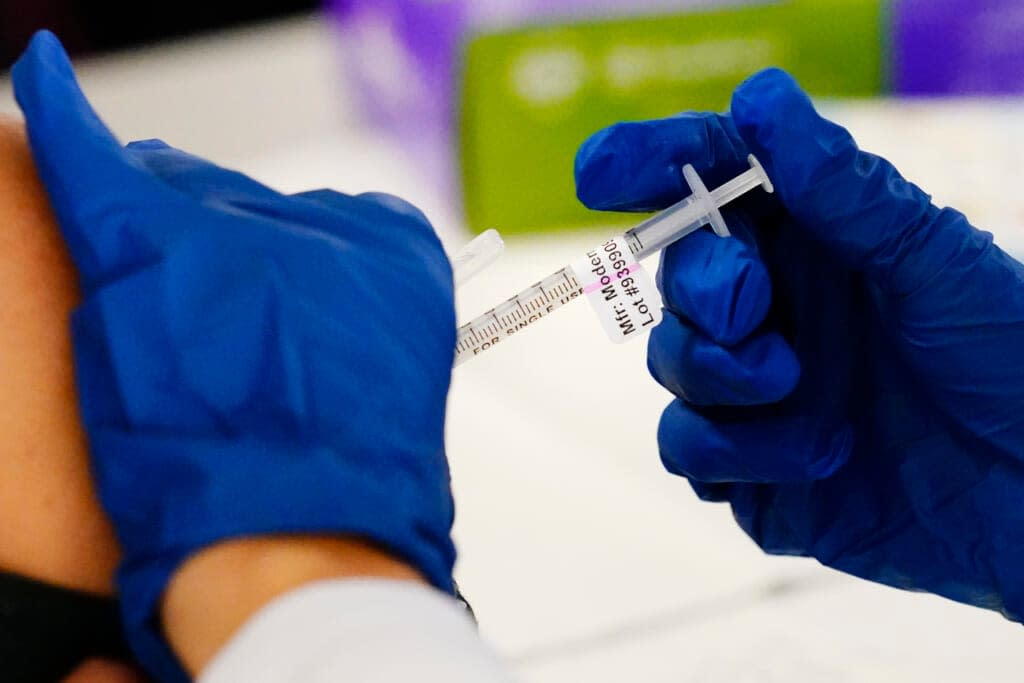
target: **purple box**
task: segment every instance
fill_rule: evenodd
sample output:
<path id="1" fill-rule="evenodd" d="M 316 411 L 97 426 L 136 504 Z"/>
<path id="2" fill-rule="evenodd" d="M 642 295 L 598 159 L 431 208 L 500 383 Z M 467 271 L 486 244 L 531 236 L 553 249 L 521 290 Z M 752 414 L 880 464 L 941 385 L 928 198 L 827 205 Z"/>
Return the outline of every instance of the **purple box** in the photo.
<path id="1" fill-rule="evenodd" d="M 894 53 L 893 86 L 897 93 L 915 95 L 988 95 L 1024 93 L 1024 0 L 899 0 L 894 6 L 893 19 L 894 25 L 893 48 Z"/>

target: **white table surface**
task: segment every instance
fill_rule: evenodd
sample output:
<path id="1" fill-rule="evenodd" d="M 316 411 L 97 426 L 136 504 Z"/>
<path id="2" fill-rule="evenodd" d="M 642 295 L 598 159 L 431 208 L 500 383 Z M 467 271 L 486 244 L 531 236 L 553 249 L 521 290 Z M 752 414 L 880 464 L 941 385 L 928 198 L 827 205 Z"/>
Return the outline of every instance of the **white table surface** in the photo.
<path id="1" fill-rule="evenodd" d="M 457 505 L 458 578 L 477 611 L 483 632 L 525 681 L 749 682 L 1019 681 L 1024 667 L 1024 630 L 996 615 L 929 596 L 895 591 L 846 577 L 805 560 L 766 557 L 735 527 L 727 507 L 697 502 L 686 483 L 664 473 L 658 460 L 654 430 L 668 395 L 646 375 L 643 342 L 614 347 L 605 340 L 587 306 L 576 305 L 456 370 L 451 394 L 448 439 Z M 79 62 L 80 78 L 96 107 L 122 139 L 157 137 L 289 191 L 329 186 L 344 191 L 387 190 L 423 207 L 451 248 L 468 239 L 456 215 L 405 160 L 401 149 L 362 124 L 341 76 L 336 35 L 310 17 Z M 887 155 L 939 200 L 962 208 L 1013 252 L 1024 253 L 1024 203 L 1007 178 L 1024 158 L 1024 105 L 969 100 L 956 103 L 832 103 L 827 110 L 852 128 L 864 147 Z M 566 262 L 608 233 L 595 231 L 511 239 L 505 258 L 476 280 L 459 302 L 463 316 L 475 314 Z M 14 110 L 7 83 L 0 81 L 0 110 Z M 619 385 L 615 397 L 602 391 L 609 376 Z"/>

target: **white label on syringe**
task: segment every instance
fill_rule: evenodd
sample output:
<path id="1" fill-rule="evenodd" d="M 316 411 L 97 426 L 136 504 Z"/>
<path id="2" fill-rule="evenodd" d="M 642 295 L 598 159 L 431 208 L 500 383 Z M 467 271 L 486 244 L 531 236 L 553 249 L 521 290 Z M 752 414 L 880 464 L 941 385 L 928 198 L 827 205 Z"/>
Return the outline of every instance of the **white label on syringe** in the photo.
<path id="1" fill-rule="evenodd" d="M 661 302 L 659 294 L 651 278 L 633 256 L 623 236 L 618 236 L 589 251 L 584 257 L 572 262 L 571 268 L 610 339 L 617 343 L 640 337 L 642 333 L 651 329 L 661 321 Z"/>

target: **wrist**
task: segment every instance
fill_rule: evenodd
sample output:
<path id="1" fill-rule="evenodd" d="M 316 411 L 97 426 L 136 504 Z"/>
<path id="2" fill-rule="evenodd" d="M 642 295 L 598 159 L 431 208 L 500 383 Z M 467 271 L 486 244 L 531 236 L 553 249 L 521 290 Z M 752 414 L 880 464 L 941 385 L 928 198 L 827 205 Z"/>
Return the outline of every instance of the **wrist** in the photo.
<path id="1" fill-rule="evenodd" d="M 124 546 L 125 558 L 117 577 L 127 637 L 140 661 L 161 680 L 188 681 L 183 661 L 194 670 L 250 616 L 275 595 L 266 588 L 240 606 L 233 597 L 206 596 L 202 604 L 225 604 L 230 616 L 217 616 L 220 628 L 195 640 L 216 645 L 195 656 L 183 651 L 182 645 L 194 650 L 193 641 L 172 646 L 173 639 L 205 627 L 208 614 L 193 610 L 180 630 L 172 612 L 161 615 L 161 601 L 170 596 L 167 607 L 175 607 L 169 584 L 178 571 L 178 582 L 191 575 L 190 565 L 205 566 L 204 557 L 216 557 L 222 587 L 191 580 L 189 593 L 202 589 L 232 591 L 242 584 L 232 573 L 242 570 L 250 579 L 255 567 L 270 562 L 244 544 L 229 555 L 245 549 L 245 562 L 226 563 L 213 548 L 233 539 L 275 537 L 280 543 L 299 536 L 341 539 L 370 539 L 413 567 L 442 592 L 451 592 L 455 549 L 449 534 L 452 516 L 452 501 L 444 471 L 420 470 L 420 454 L 354 449 L 361 457 L 344 457 L 340 446 L 268 441 L 251 434 L 173 438 L 143 429 L 123 430 L 96 428 L 91 433 L 97 478 Z M 282 591 L 300 585 L 305 580 L 374 575 L 345 562 L 326 571 L 310 572 L 275 589 Z M 151 520 L 174 520 L 154 532 Z M 368 457 L 362 453 L 376 452 L 380 457 Z"/>
<path id="2" fill-rule="evenodd" d="M 223 541 L 202 550 L 189 558 L 178 568 L 168 584 L 161 606 L 161 616 L 166 638 L 186 669 L 194 676 L 250 617 L 275 598 L 308 583 L 321 580 L 370 577 L 419 582 L 426 582 L 415 569 L 366 541 L 351 537 L 303 536 L 262 536 Z"/>

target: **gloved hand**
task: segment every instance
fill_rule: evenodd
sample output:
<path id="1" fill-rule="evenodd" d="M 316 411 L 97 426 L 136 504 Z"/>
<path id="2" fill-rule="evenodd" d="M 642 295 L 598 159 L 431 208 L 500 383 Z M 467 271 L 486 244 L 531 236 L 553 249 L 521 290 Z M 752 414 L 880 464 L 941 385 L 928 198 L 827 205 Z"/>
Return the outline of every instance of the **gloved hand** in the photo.
<path id="1" fill-rule="evenodd" d="M 163 682 L 187 679 L 160 635 L 155 608 L 169 577 L 187 555 L 231 537 L 284 533 L 337 533 L 370 538 L 420 570 L 438 588 L 451 592 L 455 552 L 449 535 L 453 512 L 443 440 L 445 406 L 455 340 L 451 270 L 439 241 L 422 212 L 386 195 L 347 196 L 323 190 L 286 197 L 250 179 L 151 140 L 123 148 L 100 121 L 80 91 L 65 53 L 53 35 L 41 32 L 13 69 L 14 90 L 25 116 L 35 160 L 80 275 L 84 301 L 71 320 L 81 407 L 89 436 L 98 491 L 125 552 L 118 580 L 128 636 L 141 662 Z"/>
<path id="2" fill-rule="evenodd" d="M 755 192 L 724 213 L 736 239 L 721 239 L 704 230 L 665 250 L 658 279 L 669 314 L 649 338 L 649 367 L 655 378 L 678 397 L 663 413 L 658 436 L 661 457 L 668 470 L 687 477 L 703 500 L 729 502 L 741 527 L 768 553 L 812 556 L 828 566 L 895 587 L 929 591 L 1024 620 L 1024 268 L 954 210 L 936 208 L 924 192 L 902 178 L 888 161 L 860 151 L 846 130 L 820 117 L 798 85 L 784 72 L 769 69 L 737 88 L 728 115 L 688 113 L 664 120 L 619 124 L 596 134 L 579 149 L 576 168 L 578 195 L 587 206 L 607 210 L 654 210 L 687 195 L 679 167 L 692 162 L 712 188 L 745 169 L 748 152 L 760 158 L 775 186 L 776 195 Z"/>

